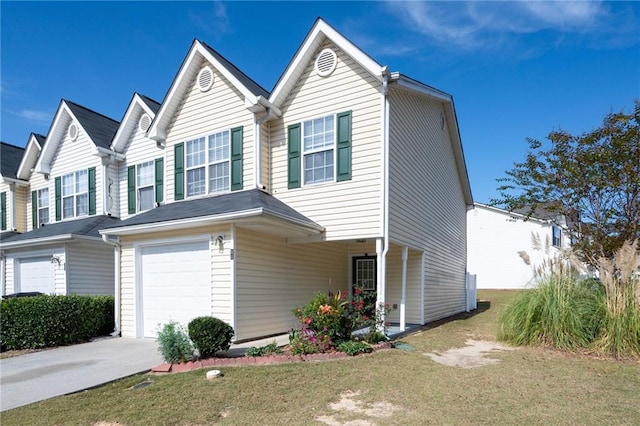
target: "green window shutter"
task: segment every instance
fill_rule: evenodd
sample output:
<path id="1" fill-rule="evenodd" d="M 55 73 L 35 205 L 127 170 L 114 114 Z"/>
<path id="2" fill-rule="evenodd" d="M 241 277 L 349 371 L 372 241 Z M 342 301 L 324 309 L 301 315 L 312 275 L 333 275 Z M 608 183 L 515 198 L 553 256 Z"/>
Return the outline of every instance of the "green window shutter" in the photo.
<path id="1" fill-rule="evenodd" d="M 37 194 L 37 191 L 31 191 L 32 205 L 32 228 L 34 229 L 38 228 L 39 224 L 38 217 Z"/>
<path id="2" fill-rule="evenodd" d="M 233 191 L 243 189 L 243 127 L 238 127 L 231 129 L 231 182 L 231 190 Z"/>
<path id="3" fill-rule="evenodd" d="M 350 111 L 337 114 L 337 141 L 336 145 L 337 153 L 337 182 L 342 181 L 351 180 L 351 121 L 351 111 Z"/>
<path id="4" fill-rule="evenodd" d="M 136 213 L 136 197 L 135 166 L 128 166 L 127 171 L 127 190 L 128 212 L 130 215 Z"/>
<path id="5" fill-rule="evenodd" d="M 89 211 L 89 215 L 96 215 L 96 171 L 95 167 L 88 169 L 88 193 L 89 201 L 88 205 Z"/>
<path id="6" fill-rule="evenodd" d="M 6 196 L 6 192 L 2 192 L 0 195 L 0 227 L 3 231 L 7 229 L 7 215 Z"/>
<path id="7" fill-rule="evenodd" d="M 55 177 L 55 215 L 56 221 L 60 221 L 62 216 L 62 210 L 61 177 L 57 177 L 56 179 Z"/>
<path id="8" fill-rule="evenodd" d="M 301 161 L 300 157 L 301 145 L 301 126 L 300 123 L 288 126 L 288 187 L 289 189 L 298 188 L 301 186 Z"/>
<path id="9" fill-rule="evenodd" d="M 164 158 L 155 159 L 155 200 L 157 204 L 163 202 L 164 188 L 163 189 L 164 177 Z"/>
<path id="10" fill-rule="evenodd" d="M 174 178 L 175 187 L 174 188 L 174 200 L 180 200 L 184 199 L 184 177 L 184 143 L 179 144 L 175 145 L 174 150 L 175 157 Z"/>

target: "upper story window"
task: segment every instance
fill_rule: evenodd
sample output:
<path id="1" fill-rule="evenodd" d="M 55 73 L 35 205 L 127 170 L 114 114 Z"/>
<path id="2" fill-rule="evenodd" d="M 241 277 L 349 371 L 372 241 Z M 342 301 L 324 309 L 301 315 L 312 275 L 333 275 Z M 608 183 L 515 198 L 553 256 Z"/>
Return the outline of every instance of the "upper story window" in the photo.
<path id="1" fill-rule="evenodd" d="M 552 245 L 559 248 L 561 247 L 562 237 L 562 231 L 560 227 L 553 225 L 552 228 Z"/>
<path id="2" fill-rule="evenodd" d="M 327 116 L 303 122 L 303 156 L 304 184 L 312 184 L 334 180 L 334 158 L 335 132 L 334 115 Z"/>
<path id="3" fill-rule="evenodd" d="M 87 215 L 89 211 L 88 176 L 87 170 L 82 170 L 62 176 L 62 218 L 65 219 L 80 216 Z"/>
<path id="4" fill-rule="evenodd" d="M 128 166 L 127 171 L 127 205 L 128 213 L 131 214 L 152 209 L 155 204 L 163 201 L 164 189 L 164 158 L 158 158 L 135 165 Z"/>
<path id="5" fill-rule="evenodd" d="M 195 196 L 207 193 L 214 193 L 226 191 L 230 190 L 230 132 L 226 130 L 208 136 L 206 139 L 203 137 L 186 142 L 186 168 L 187 196 Z"/>
<path id="6" fill-rule="evenodd" d="M 351 180 L 351 130 L 351 110 L 305 121 L 301 123 L 289 125 L 287 130 L 288 148 L 288 189 L 299 188 L 301 184 L 310 185 L 323 182 L 327 182 Z"/>
<path id="7" fill-rule="evenodd" d="M 45 188 L 37 191 L 37 219 L 36 223 L 40 225 L 49 223 L 49 188 Z"/>

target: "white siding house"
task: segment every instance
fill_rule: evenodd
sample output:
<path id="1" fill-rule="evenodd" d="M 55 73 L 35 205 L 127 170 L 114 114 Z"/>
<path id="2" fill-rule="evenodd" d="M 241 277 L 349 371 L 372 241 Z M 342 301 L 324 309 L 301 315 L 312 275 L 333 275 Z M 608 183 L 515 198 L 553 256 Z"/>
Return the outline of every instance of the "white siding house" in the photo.
<path id="1" fill-rule="evenodd" d="M 118 123 L 111 119 L 67 100 L 62 100 L 59 106 L 46 139 L 39 135 L 32 135 L 17 173 L 27 184 L 24 190 L 21 216 L 25 227 L 0 242 L 4 274 L 2 289 L 4 294 L 23 292 L 40 292 L 48 294 L 114 294 L 114 258 L 112 246 L 103 242 L 98 230 L 118 220 L 111 216 L 109 200 L 118 197 L 117 193 L 109 193 L 107 182 L 116 178 L 110 172 L 117 156 L 109 147 Z"/>
<path id="2" fill-rule="evenodd" d="M 474 208 L 467 213 L 468 269 L 470 273 L 477 275 L 477 287 L 483 289 L 521 289 L 533 286 L 533 268 L 541 262 L 545 256 L 553 257 L 562 249 L 570 248 L 570 240 L 564 221 L 560 218 L 542 218 L 533 216 L 527 219 L 524 214 L 508 211 L 475 202 Z M 549 247 L 548 254 L 533 248 L 532 235 L 540 239 L 541 245 Z M 531 264 L 526 264 L 519 253 L 527 253 Z"/>
<path id="3" fill-rule="evenodd" d="M 402 329 L 465 311 L 466 233 L 466 209 L 473 204 L 451 96 L 382 67 L 329 25 L 318 18 L 270 94 L 212 48 L 195 40 L 157 112 L 130 106 L 120 130 L 128 136 L 115 139 L 112 149 L 126 156 L 118 175 L 121 221 L 104 227 L 101 232 L 116 248 L 117 326 L 124 337 L 156 337 L 158 326 L 172 319 L 185 323 L 197 315 L 214 315 L 234 326 L 236 342 L 289 331 L 295 322 L 290 310 L 307 302 L 316 291 L 350 290 L 355 283 L 368 286 L 380 302 L 393 307 L 388 317 Z M 152 210 L 131 211 L 126 193 L 134 189 L 124 168 L 163 156 L 163 195 Z M 147 132 L 132 125 L 147 113 L 153 119 Z"/>

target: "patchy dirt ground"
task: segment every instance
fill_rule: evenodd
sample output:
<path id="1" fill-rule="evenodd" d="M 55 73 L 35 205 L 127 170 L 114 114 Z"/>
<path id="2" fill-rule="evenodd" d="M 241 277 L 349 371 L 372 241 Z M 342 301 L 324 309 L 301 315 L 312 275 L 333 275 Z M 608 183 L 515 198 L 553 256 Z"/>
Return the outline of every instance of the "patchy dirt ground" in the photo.
<path id="1" fill-rule="evenodd" d="M 441 354 L 437 353 L 426 353 L 424 354 L 436 362 L 444 365 L 465 368 L 475 368 L 498 363 L 498 359 L 488 357 L 490 354 L 502 351 L 516 349 L 495 342 L 483 341 L 468 339 L 464 348 L 456 348 L 450 349 Z"/>
<path id="2" fill-rule="evenodd" d="M 316 420 L 330 426 L 371 426 L 376 424 L 372 421 L 376 418 L 382 418 L 391 417 L 395 411 L 403 410 L 402 408 L 386 402 L 379 402 L 364 404 L 363 402 L 356 399 L 361 393 L 357 391 L 355 392 L 347 391 L 340 395 L 340 401 L 328 405 L 337 414 L 317 417 Z M 362 419 L 346 420 L 345 417 L 352 417 L 353 413 Z"/>

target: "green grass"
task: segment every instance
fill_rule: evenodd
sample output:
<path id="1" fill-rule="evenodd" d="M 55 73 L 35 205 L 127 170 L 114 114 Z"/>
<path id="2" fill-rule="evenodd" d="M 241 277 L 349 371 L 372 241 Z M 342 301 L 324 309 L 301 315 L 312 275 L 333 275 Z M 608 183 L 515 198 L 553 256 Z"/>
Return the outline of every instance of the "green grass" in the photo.
<path id="1" fill-rule="evenodd" d="M 401 340 L 414 347 L 413 351 L 391 350 L 328 362 L 228 368 L 222 368 L 224 377 L 210 381 L 204 379 L 205 370 L 163 376 L 139 375 L 81 393 L 57 398 L 4 412 L 0 416 L 1 425 L 93 425 L 100 422 L 125 425 L 283 424 L 294 425 L 323 424 L 316 421 L 319 416 L 333 416 L 337 422 L 364 420 L 379 425 L 545 424 L 639 424 L 640 367 L 638 363 L 599 359 L 528 347 L 492 355 L 501 360 L 498 364 L 474 369 L 463 369 L 436 364 L 422 353 L 463 346 L 468 338 L 494 340 L 498 313 L 516 293 L 507 291 L 480 291 L 480 313 L 446 322 L 440 322 Z M 361 392 L 355 399 L 364 405 L 385 402 L 398 408 L 391 417 L 372 417 L 362 413 L 339 413 L 329 408 L 346 391 Z M 152 385 L 139 389 L 130 388 L 145 380 L 152 380 Z"/>

